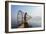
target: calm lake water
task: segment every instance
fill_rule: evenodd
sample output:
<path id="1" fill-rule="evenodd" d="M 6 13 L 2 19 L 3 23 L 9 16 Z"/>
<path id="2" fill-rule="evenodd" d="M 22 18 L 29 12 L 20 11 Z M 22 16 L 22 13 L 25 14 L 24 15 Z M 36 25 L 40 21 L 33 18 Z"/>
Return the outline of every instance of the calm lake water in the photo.
<path id="1" fill-rule="evenodd" d="M 28 21 L 27 20 L 29 27 L 30 28 L 41 27 L 41 17 L 35 17 L 33 18 Z M 12 28 L 18 28 L 18 27 L 20 23 L 13 20 L 11 26 L 12 24 Z"/>

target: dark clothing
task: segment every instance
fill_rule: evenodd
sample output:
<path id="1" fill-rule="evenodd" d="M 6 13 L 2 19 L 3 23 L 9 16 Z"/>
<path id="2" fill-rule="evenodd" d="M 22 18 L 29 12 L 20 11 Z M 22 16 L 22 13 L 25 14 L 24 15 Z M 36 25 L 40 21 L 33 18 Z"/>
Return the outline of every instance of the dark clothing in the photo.
<path id="1" fill-rule="evenodd" d="M 24 28 L 27 28 L 28 26 L 28 24 L 26 18 L 27 13 L 25 13 L 24 18 Z"/>

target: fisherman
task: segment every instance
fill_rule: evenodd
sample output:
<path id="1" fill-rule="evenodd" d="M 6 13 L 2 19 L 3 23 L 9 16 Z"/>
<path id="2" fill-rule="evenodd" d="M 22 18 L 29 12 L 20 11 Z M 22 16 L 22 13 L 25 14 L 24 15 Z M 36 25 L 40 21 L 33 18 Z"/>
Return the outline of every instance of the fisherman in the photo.
<path id="1" fill-rule="evenodd" d="M 24 14 L 24 28 L 28 28 L 28 23 L 26 18 L 27 12 Z"/>

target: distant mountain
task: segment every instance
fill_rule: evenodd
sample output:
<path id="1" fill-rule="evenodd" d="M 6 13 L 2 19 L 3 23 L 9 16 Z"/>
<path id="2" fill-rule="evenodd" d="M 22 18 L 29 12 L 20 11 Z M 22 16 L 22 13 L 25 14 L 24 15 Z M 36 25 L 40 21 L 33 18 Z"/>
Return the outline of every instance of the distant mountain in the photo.
<path id="1" fill-rule="evenodd" d="M 40 27 L 41 25 L 41 17 L 36 16 L 38 17 L 33 17 L 32 19 L 28 21 L 29 27 L 31 26 L 34 27 Z"/>
<path id="2" fill-rule="evenodd" d="M 41 21 L 41 17 L 36 16 L 38 17 L 34 17 L 30 20 L 35 21 Z"/>

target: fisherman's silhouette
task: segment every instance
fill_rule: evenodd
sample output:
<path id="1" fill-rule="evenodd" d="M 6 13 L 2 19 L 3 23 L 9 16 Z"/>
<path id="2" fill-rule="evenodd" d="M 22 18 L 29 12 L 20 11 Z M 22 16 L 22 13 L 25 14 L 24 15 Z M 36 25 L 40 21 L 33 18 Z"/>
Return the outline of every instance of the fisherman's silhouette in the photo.
<path id="1" fill-rule="evenodd" d="M 22 17 L 21 25 L 20 23 L 18 26 L 20 28 L 29 28 L 29 25 L 27 21 L 27 12 L 24 13 L 24 18 L 22 15 L 23 15 L 21 11 L 20 11 L 19 10 L 18 15 L 19 13 L 20 12 Z"/>
<path id="2" fill-rule="evenodd" d="M 26 19 L 27 11 L 24 15 L 24 28 L 28 28 L 28 23 Z"/>

